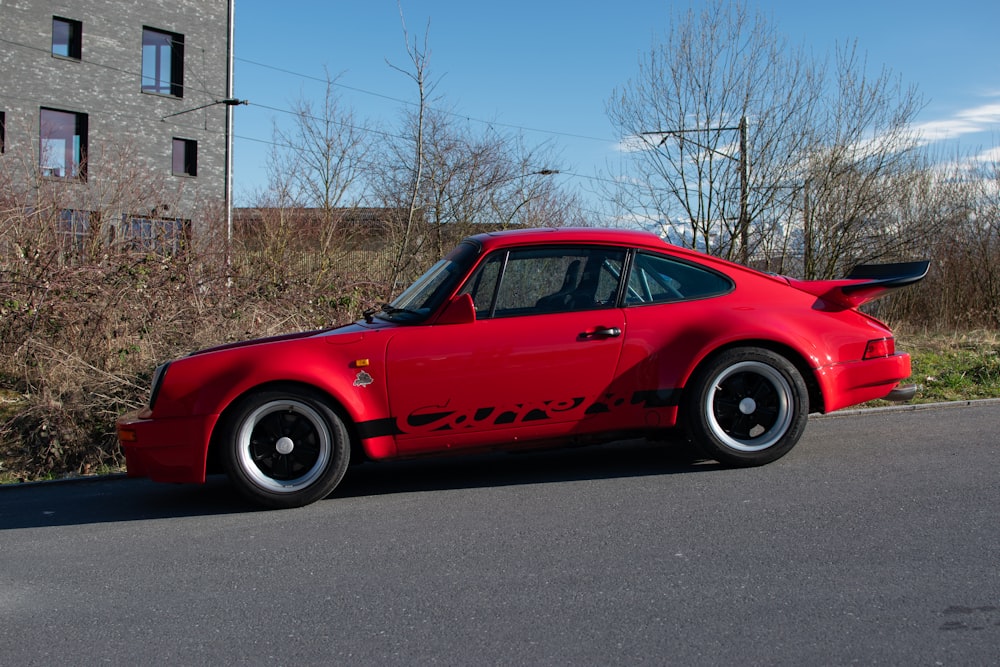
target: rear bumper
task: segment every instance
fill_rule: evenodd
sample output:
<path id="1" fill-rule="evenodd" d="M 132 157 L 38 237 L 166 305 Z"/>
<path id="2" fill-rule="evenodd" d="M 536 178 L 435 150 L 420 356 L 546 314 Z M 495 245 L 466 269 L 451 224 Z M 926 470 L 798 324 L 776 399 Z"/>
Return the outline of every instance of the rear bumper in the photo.
<path id="1" fill-rule="evenodd" d="M 873 400 L 885 398 L 896 401 L 910 400 L 915 393 L 916 387 L 912 385 L 900 386 L 900 382 L 911 375 L 910 356 L 905 353 L 900 353 L 887 357 L 836 364 L 819 369 L 818 376 L 823 393 L 825 413 Z"/>
<path id="2" fill-rule="evenodd" d="M 146 477 L 158 482 L 193 483 L 204 483 L 206 476 L 206 465 L 209 439 L 219 415 L 175 418 L 151 418 L 147 410 L 122 416 L 117 423 L 118 440 L 125 454 L 128 477 Z"/>

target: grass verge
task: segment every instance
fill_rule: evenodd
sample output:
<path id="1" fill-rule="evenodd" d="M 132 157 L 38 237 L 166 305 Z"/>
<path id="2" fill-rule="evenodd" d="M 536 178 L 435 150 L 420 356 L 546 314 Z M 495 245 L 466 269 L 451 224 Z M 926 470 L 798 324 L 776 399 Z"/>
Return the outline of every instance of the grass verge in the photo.
<path id="1" fill-rule="evenodd" d="M 920 386 L 914 403 L 926 403 L 1000 398 L 1000 336 L 997 332 L 981 330 L 966 332 L 937 333 L 904 331 L 897 333 L 897 349 L 910 353 L 912 362 L 912 373 L 910 381 Z"/>

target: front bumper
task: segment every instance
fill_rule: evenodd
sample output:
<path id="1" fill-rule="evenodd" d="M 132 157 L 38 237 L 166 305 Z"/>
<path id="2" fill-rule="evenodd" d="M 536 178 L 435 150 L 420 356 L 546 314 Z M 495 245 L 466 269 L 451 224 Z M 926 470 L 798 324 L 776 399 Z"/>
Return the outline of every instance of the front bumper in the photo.
<path id="1" fill-rule="evenodd" d="M 148 409 L 123 416 L 117 422 L 118 440 L 125 454 L 128 477 L 147 477 L 157 482 L 200 483 L 205 482 L 208 446 L 218 415 L 169 418 L 151 418 Z"/>

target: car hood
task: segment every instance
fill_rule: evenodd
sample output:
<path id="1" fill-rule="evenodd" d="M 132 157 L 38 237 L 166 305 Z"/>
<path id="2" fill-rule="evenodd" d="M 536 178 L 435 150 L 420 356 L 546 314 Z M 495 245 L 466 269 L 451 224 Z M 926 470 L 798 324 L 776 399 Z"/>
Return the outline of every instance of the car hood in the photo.
<path id="1" fill-rule="evenodd" d="M 392 324 L 367 324 L 363 322 L 357 322 L 333 328 L 321 329 L 279 335 L 229 343 L 199 350 L 188 355 L 193 356 L 240 348 L 288 341 L 318 336 L 327 337 L 327 342 L 332 344 L 352 342 L 359 339 L 364 332 L 385 328 Z"/>

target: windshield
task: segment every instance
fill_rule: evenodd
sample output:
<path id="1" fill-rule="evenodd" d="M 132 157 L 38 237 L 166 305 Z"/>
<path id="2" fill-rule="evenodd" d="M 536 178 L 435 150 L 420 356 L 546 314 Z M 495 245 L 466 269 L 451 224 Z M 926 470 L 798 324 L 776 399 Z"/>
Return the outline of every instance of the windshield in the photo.
<path id="1" fill-rule="evenodd" d="M 403 323 L 412 323 L 424 321 L 455 288 L 479 254 L 479 245 L 470 241 L 463 241 L 443 259 L 436 263 L 393 301 L 375 316 L 383 319 Z"/>

